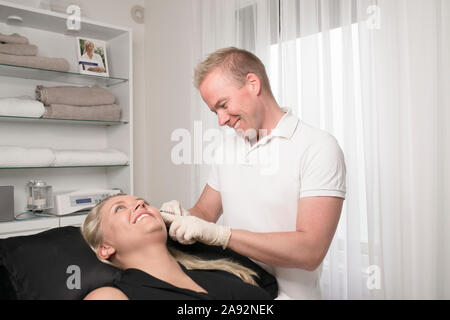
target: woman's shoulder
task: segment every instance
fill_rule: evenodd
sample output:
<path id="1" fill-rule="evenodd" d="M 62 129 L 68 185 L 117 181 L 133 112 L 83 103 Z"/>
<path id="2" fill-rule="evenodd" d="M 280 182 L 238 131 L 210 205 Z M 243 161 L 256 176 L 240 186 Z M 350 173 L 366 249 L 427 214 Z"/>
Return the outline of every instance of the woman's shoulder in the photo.
<path id="1" fill-rule="evenodd" d="M 128 300 L 128 297 L 120 290 L 114 287 L 100 287 L 90 292 L 84 299 L 85 300 Z"/>

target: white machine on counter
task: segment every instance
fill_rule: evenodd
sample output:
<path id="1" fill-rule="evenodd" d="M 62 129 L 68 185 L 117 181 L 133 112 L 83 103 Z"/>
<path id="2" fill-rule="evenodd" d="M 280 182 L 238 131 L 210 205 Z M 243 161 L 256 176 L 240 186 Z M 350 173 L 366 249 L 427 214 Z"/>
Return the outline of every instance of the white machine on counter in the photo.
<path id="1" fill-rule="evenodd" d="M 75 213 L 81 211 L 88 210 L 104 199 L 111 196 L 121 193 L 121 191 L 117 189 L 104 190 L 100 189 L 94 189 L 92 190 L 81 190 L 70 192 L 60 193 L 56 193 L 54 197 L 54 205 L 53 214 L 60 216 Z"/>

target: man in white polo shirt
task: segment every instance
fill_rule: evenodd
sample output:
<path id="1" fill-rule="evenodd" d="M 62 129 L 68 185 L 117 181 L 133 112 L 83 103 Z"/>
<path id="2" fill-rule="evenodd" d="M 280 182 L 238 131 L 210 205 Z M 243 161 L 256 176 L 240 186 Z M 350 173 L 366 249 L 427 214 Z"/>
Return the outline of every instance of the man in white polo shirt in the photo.
<path id="1" fill-rule="evenodd" d="M 277 277 L 280 293 L 279 298 L 304 299 L 321 299 L 319 281 L 321 265 L 336 230 L 346 192 L 345 183 L 346 168 L 343 154 L 335 138 L 324 131 L 311 127 L 297 118 L 287 109 L 280 108 L 273 96 L 264 66 L 258 58 L 249 52 L 235 48 L 224 48 L 213 53 L 197 67 L 195 80 L 203 99 L 211 110 L 217 114 L 220 126 L 228 126 L 235 130 L 226 134 L 220 147 L 216 150 L 210 176 L 201 196 L 193 208 L 187 211 L 175 200 L 163 204 L 161 210 L 174 212 L 177 216 L 165 215 L 165 220 L 170 226 L 169 234 L 173 239 L 186 244 L 198 241 L 231 249 L 258 262 Z M 223 213 L 223 225 L 214 224 Z"/>

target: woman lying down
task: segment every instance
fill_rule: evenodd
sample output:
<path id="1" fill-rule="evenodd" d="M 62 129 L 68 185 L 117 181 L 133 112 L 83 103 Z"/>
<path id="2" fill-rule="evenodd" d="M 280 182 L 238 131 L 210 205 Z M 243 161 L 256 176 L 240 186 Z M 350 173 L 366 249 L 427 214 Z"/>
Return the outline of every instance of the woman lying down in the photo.
<path id="1" fill-rule="evenodd" d="M 96 300 L 101 299 L 107 300 L 118 299 L 184 299 L 270 299 L 269 293 L 257 286 L 253 278 L 255 272 L 243 266 L 225 259 L 206 261 L 170 248 L 166 246 L 167 234 L 166 227 L 160 211 L 143 200 L 129 195 L 117 195 L 101 202 L 89 213 L 81 229 L 84 239 L 96 253 L 100 260 L 121 269 L 120 275 L 114 281 L 113 286 L 101 287 L 90 292 L 84 299 Z"/>

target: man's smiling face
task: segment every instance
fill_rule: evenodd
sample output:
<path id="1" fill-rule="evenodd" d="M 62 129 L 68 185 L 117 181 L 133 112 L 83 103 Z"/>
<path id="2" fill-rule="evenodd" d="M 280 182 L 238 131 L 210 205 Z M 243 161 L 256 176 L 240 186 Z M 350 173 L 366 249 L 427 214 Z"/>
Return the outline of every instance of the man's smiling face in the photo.
<path id="1" fill-rule="evenodd" d="M 246 131 L 251 129 L 260 130 L 262 122 L 262 117 L 257 108 L 259 88 L 255 90 L 254 86 L 251 82 L 251 78 L 255 75 L 249 74 L 246 83 L 241 87 L 233 80 L 222 73 L 220 69 L 216 69 L 209 74 L 202 83 L 200 87 L 200 93 L 203 99 L 212 112 L 216 113 L 218 117 L 219 126 L 228 126 L 240 131 Z"/>

